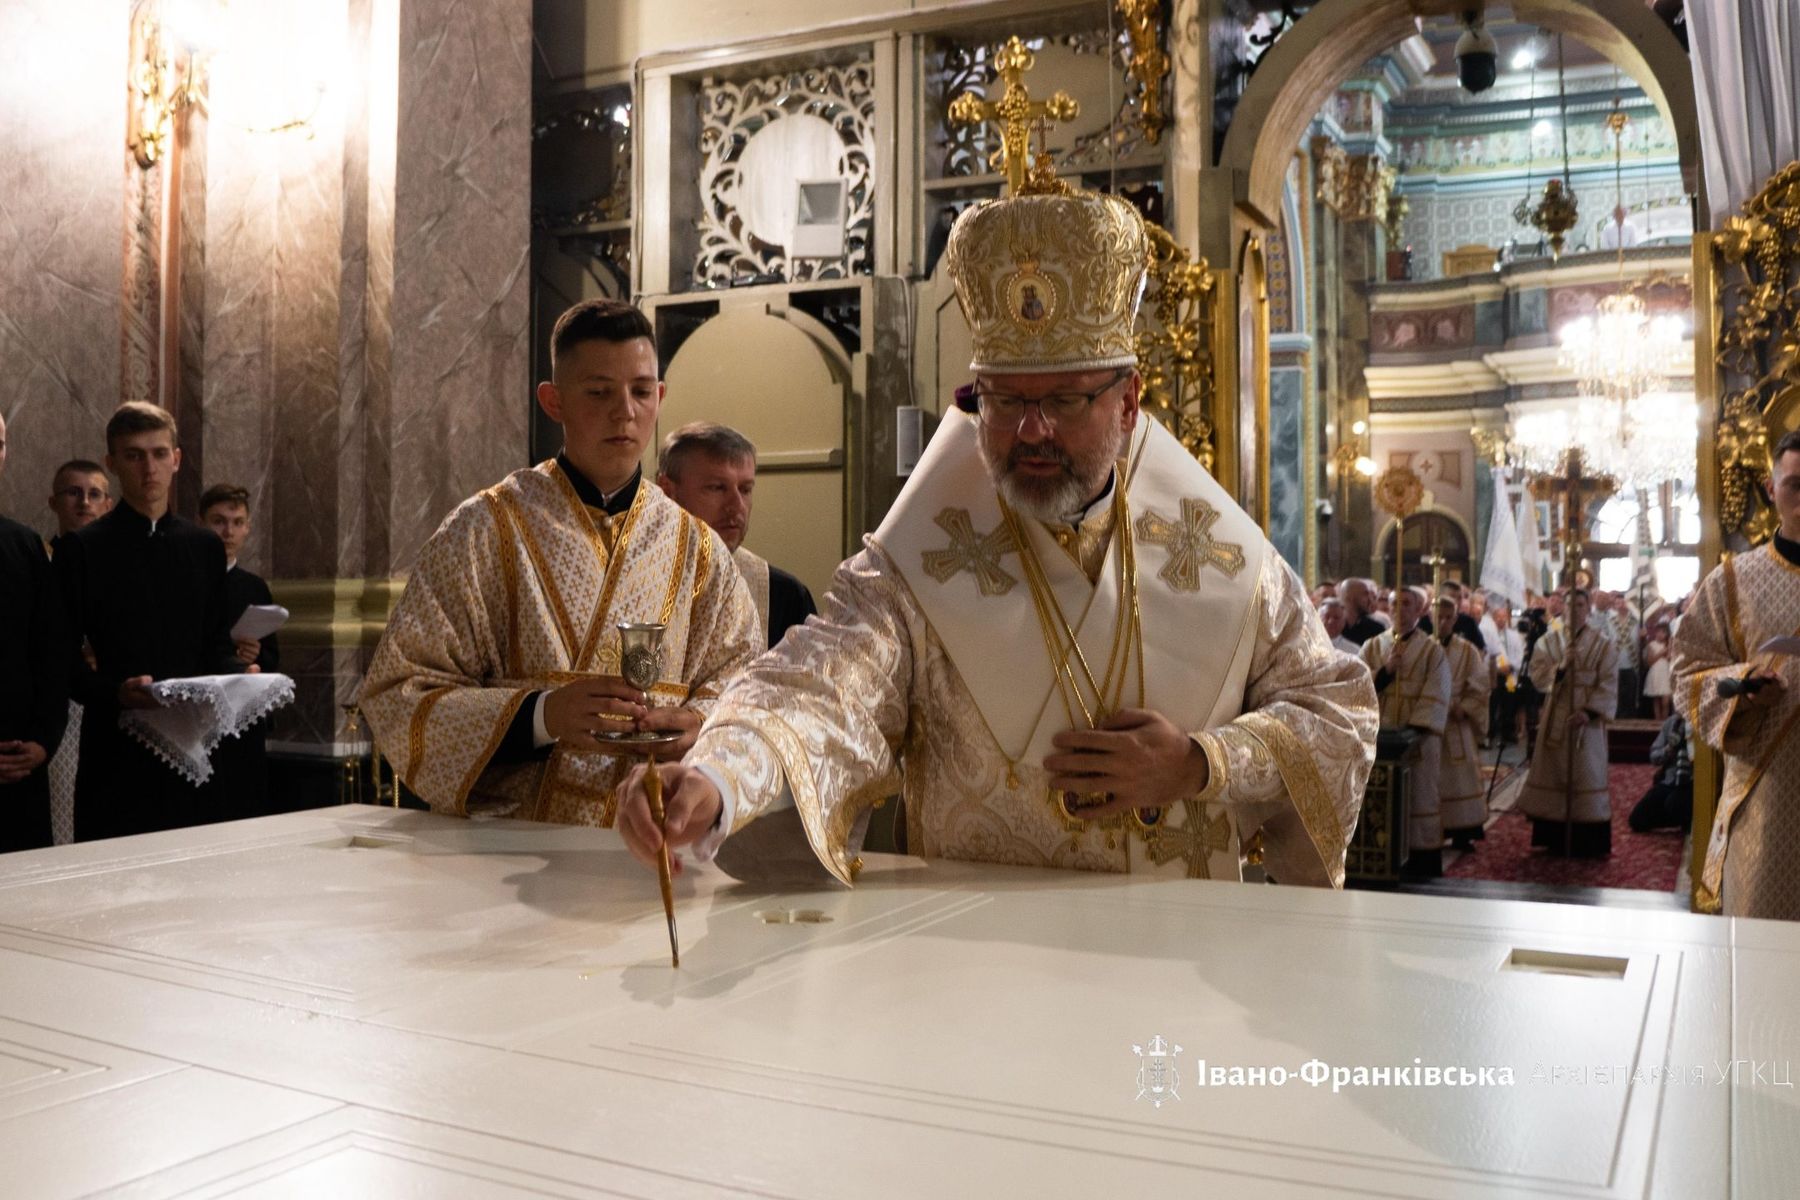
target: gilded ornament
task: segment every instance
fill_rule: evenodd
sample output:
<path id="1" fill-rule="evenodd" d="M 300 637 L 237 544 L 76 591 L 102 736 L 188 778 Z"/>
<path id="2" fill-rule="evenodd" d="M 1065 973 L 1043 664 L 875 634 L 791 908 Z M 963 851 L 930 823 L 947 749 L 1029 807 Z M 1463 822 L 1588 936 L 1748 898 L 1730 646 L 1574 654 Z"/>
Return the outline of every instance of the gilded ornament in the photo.
<path id="1" fill-rule="evenodd" d="M 1072 121 L 1079 113 L 1079 105 L 1066 91 L 1058 90 L 1046 100 L 1033 100 L 1022 78 L 1035 65 L 1035 57 L 1018 37 L 1010 38 L 995 58 L 996 73 L 1004 85 L 999 101 L 987 101 L 968 91 L 957 96 L 948 108 L 951 123 L 971 125 L 994 121 L 1001 126 L 1001 146 L 996 152 L 996 167 L 1006 173 L 1009 192 L 1014 195 L 1028 194 L 1030 184 L 1055 186 L 1053 170 L 1046 175 L 1033 170 L 1028 142 L 1033 127 L 1047 120 Z"/>
<path id="2" fill-rule="evenodd" d="M 1155 146 L 1168 122 L 1163 110 L 1162 81 L 1170 72 L 1170 59 L 1161 47 L 1162 33 L 1161 24 L 1162 0 L 1117 0 L 1118 11 L 1124 19 L 1131 46 L 1131 54 L 1127 69 L 1137 88 L 1139 120 L 1146 142 Z"/>
<path id="3" fill-rule="evenodd" d="M 1136 530 L 1138 537 L 1149 543 L 1165 547 L 1170 551 L 1168 561 L 1158 575 L 1176 591 L 1195 592 L 1201 589 L 1203 568 L 1210 564 L 1234 579 L 1246 562 L 1241 545 L 1214 540 L 1209 531 L 1221 515 L 1206 501 L 1194 498 L 1182 498 L 1180 521 L 1172 521 L 1148 508 L 1138 520 Z"/>
<path id="4" fill-rule="evenodd" d="M 1769 473 L 1770 415 L 1800 396 L 1800 161 L 1775 174 L 1714 237 L 1713 246 L 1719 268 L 1719 308 L 1725 314 L 1717 341 L 1717 363 L 1738 387 L 1726 395 L 1717 429 L 1720 472 L 1720 517 L 1723 530 L 1758 545 L 1771 537 L 1778 521 L 1760 486 Z"/>
<path id="5" fill-rule="evenodd" d="M 1342 214 L 1346 211 L 1347 186 L 1350 168 L 1348 156 L 1344 149 L 1329 137 L 1316 136 L 1310 144 L 1315 166 L 1315 198 L 1332 211 Z"/>
<path id="6" fill-rule="evenodd" d="M 1546 182 L 1543 196 L 1530 215 L 1531 224 L 1547 236 L 1554 258 L 1559 257 L 1566 235 L 1575 225 L 1578 219 L 1578 201 L 1573 191 L 1565 189 L 1562 178 L 1552 178 Z"/>
<path id="7" fill-rule="evenodd" d="M 1382 473 L 1376 482 L 1374 490 L 1375 499 L 1385 511 L 1402 520 L 1416 512 L 1423 498 L 1423 484 L 1421 479 L 1410 467 L 1396 466 Z"/>
<path id="8" fill-rule="evenodd" d="M 1150 273 L 1143 320 L 1134 338 L 1142 384 L 1140 401 L 1145 410 L 1165 423 L 1189 452 L 1210 472 L 1213 460 L 1211 411 L 1215 388 L 1212 349 L 1217 317 L 1217 278 L 1204 257 L 1194 261 L 1166 230 L 1150 225 Z"/>

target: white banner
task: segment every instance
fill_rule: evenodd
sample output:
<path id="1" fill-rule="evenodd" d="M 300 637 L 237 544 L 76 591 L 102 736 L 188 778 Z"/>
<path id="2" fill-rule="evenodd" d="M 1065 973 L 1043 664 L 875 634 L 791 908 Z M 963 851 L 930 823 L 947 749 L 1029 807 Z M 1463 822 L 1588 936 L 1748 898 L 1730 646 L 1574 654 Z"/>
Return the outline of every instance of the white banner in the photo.
<path id="1" fill-rule="evenodd" d="M 1490 593 L 1504 598 L 1517 610 L 1525 605 L 1527 579 L 1518 532 L 1513 517 L 1510 494 L 1506 486 L 1504 469 L 1496 467 L 1494 471 L 1493 508 L 1479 584 Z"/>

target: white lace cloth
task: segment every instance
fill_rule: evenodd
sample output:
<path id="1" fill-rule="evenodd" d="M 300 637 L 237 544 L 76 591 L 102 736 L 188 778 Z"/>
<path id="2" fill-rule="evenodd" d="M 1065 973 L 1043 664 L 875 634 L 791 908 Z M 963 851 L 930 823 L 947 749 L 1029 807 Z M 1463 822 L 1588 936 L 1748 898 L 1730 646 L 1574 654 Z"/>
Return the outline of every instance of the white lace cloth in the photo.
<path id="1" fill-rule="evenodd" d="M 120 727 L 142 743 L 191 784 L 204 784 L 212 775 L 211 753 L 224 738 L 237 736 L 261 718 L 294 699 L 294 682 L 289 676 L 275 673 L 200 676 L 159 681 L 151 685 L 151 693 L 164 706 L 156 709 L 128 709 L 120 713 Z"/>

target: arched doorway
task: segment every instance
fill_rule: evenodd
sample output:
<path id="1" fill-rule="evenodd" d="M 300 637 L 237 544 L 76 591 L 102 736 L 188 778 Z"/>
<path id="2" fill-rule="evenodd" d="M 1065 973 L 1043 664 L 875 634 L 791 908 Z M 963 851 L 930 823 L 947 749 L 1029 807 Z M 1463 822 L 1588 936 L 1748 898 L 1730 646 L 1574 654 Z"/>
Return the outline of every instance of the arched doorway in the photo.
<path id="1" fill-rule="evenodd" d="M 1439 11 L 1414 0 L 1321 0 L 1294 24 L 1264 56 L 1236 108 L 1218 163 L 1235 176 L 1246 215 L 1264 231 L 1274 230 L 1289 155 L 1333 89 L 1366 60 L 1412 35 L 1421 9 Z M 1570 35 L 1596 48 L 1642 84 L 1675 132 L 1682 176 L 1688 192 L 1698 197 L 1700 227 L 1708 224 L 1700 181 L 1700 137 L 1692 71 L 1686 52 L 1657 15 L 1640 0 L 1518 0 L 1511 7 L 1516 20 Z M 1442 11 L 1459 11 L 1469 5 L 1444 5 Z"/>
<path id="2" fill-rule="evenodd" d="M 1402 544 L 1401 583 L 1407 586 L 1417 585 L 1432 588 L 1444 580 L 1469 580 L 1471 558 L 1470 540 L 1461 523 L 1444 513 L 1425 511 L 1408 517 L 1400 531 Z M 1396 525 L 1392 521 L 1382 535 L 1380 583 L 1386 587 L 1394 585 L 1395 541 Z"/>

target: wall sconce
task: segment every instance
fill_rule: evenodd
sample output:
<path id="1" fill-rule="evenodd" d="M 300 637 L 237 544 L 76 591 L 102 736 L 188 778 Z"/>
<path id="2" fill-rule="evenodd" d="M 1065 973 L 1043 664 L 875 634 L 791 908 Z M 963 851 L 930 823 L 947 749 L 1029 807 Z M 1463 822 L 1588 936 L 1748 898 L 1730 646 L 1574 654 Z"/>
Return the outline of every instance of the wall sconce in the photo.
<path id="1" fill-rule="evenodd" d="M 140 166 L 148 170 L 167 154 L 183 114 L 192 108 L 249 133 L 310 131 L 342 51 L 343 25 L 307 6 L 276 0 L 140 0 L 133 18 L 129 84 L 128 145 Z"/>
<path id="2" fill-rule="evenodd" d="M 1343 439 L 1332 454 L 1341 480 L 1349 481 L 1352 472 L 1370 480 L 1377 474 L 1378 466 L 1371 456 L 1367 438 L 1368 428 L 1367 422 L 1359 419 L 1351 427 L 1351 436 Z"/>
<path id="3" fill-rule="evenodd" d="M 140 167 L 146 170 L 156 165 L 168 150 L 178 118 L 191 107 L 204 108 L 208 51 L 181 35 L 199 32 L 197 4 L 186 4 L 179 15 L 188 16 L 194 29 L 171 30 L 161 0 L 143 0 L 132 22 L 129 67 L 128 146 Z"/>

